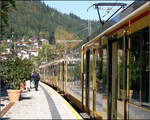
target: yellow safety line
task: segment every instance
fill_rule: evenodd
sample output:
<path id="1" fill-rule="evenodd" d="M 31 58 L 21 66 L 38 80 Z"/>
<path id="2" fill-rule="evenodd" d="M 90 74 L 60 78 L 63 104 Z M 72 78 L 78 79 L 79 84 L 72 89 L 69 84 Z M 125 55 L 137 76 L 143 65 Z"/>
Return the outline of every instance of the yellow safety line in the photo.
<path id="1" fill-rule="evenodd" d="M 78 120 L 80 120 L 81 119 L 74 109 L 70 106 L 70 104 L 66 102 L 66 99 L 65 101 L 63 97 L 62 97 L 54 90 L 49 86 L 48 86 L 54 93 L 60 97 L 61 97 L 61 100 L 67 105 L 70 110 Z"/>
<path id="2" fill-rule="evenodd" d="M 61 98 L 61 99 L 68 107 L 75 116 L 76 118 L 80 120 L 81 119 L 77 114 L 75 110 L 68 104 L 69 103 L 65 101 L 64 98 Z"/>
<path id="3" fill-rule="evenodd" d="M 135 107 L 139 109 L 141 109 L 145 111 L 150 112 L 150 110 L 147 108 L 143 108 L 142 106 L 138 106 L 138 105 L 131 103 L 129 103 L 127 104 Z"/>

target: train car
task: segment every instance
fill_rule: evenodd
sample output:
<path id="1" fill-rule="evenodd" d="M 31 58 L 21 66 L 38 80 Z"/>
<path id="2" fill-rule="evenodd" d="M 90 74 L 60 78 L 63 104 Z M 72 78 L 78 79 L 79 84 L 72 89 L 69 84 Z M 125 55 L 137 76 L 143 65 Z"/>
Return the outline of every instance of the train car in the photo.
<path id="1" fill-rule="evenodd" d="M 98 119 L 150 119 L 150 81 L 149 77 L 150 73 L 149 68 L 150 60 L 150 47 L 149 43 L 150 31 L 150 14 L 150 2 L 146 2 L 138 8 L 136 9 L 137 5 L 135 3 L 133 4 L 121 14 L 116 15 L 120 15 L 120 20 L 116 23 L 115 18 L 109 21 L 116 24 L 110 25 L 109 23 L 109 29 L 104 27 L 104 31 L 90 41 L 85 44 L 79 49 L 73 51 L 64 58 L 55 61 L 40 67 L 41 71 L 42 81 L 49 84 L 54 87 L 63 92 L 69 100 L 92 117 Z M 134 11 L 131 14 L 127 15 L 130 11 Z"/>
<path id="2" fill-rule="evenodd" d="M 53 62 L 43 65 L 42 65 L 39 67 L 41 75 L 41 81 L 47 84 L 48 84 L 53 87 L 58 89 L 58 90 L 63 92 L 63 94 L 66 90 L 64 89 L 66 89 L 67 81 L 67 64 L 66 59 L 65 59 L 61 58 L 63 59 L 53 61 Z"/>
<path id="3" fill-rule="evenodd" d="M 46 70 L 45 66 L 47 65 L 42 65 L 39 67 L 40 73 L 40 80 L 43 81 L 45 80 L 45 68 Z M 48 81 L 47 80 L 47 82 L 48 82 Z"/>
<path id="4" fill-rule="evenodd" d="M 150 24 L 150 2 L 147 2 L 135 11 L 126 17 L 116 24 L 115 24 L 106 30 L 91 41 L 82 46 L 82 71 L 81 71 L 83 78 L 86 82 L 83 82 L 86 86 L 84 90 L 85 93 L 83 98 L 85 99 L 83 103 L 86 107 L 89 113 L 94 113 L 90 111 L 92 111 L 100 113 L 104 119 L 150 119 L 150 91 L 149 66 L 150 62 L 149 58 L 149 50 Z"/>
<path id="5" fill-rule="evenodd" d="M 81 109 L 83 108 L 82 103 L 82 88 L 81 73 L 81 53 L 79 48 L 78 50 L 74 50 L 74 51 L 67 55 L 67 72 L 68 70 L 67 75 L 67 91 L 66 89 L 67 94 L 67 98 L 69 99 Z"/>

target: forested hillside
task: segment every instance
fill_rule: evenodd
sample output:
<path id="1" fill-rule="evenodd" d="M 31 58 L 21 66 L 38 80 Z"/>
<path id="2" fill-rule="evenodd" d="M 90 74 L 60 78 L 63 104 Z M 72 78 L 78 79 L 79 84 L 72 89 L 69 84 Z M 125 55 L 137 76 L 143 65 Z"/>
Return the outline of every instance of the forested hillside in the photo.
<path id="1" fill-rule="evenodd" d="M 84 39 L 86 38 L 88 34 L 88 30 L 85 30 L 81 32 L 77 32 L 79 31 L 87 27 L 88 27 L 88 22 L 89 21 L 80 19 L 79 17 L 71 13 L 69 14 L 71 15 L 64 14 L 54 9 L 47 6 L 43 3 L 39 1 L 16 1 L 16 6 L 17 10 L 11 9 L 11 11 L 9 15 L 9 21 L 10 27 L 7 29 L 5 37 L 7 37 L 5 38 L 11 37 L 12 30 L 14 35 L 14 40 L 19 40 L 23 38 L 26 40 L 27 39 L 30 37 L 41 38 L 49 39 L 52 33 L 54 32 L 55 38 L 58 39 Z M 92 31 L 94 31 L 99 27 L 99 23 L 95 21 L 91 21 L 92 29 Z"/>

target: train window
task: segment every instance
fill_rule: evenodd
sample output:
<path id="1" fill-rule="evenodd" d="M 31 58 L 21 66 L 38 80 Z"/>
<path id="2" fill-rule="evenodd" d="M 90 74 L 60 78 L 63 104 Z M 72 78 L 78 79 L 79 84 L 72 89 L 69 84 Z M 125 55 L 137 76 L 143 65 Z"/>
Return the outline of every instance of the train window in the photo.
<path id="1" fill-rule="evenodd" d="M 108 90 L 107 85 L 107 46 L 103 46 L 102 50 L 100 52 L 100 62 L 101 60 L 100 65 L 100 75 L 101 73 L 100 80 L 100 86 L 99 87 L 100 95 L 102 95 L 102 110 L 103 118 L 106 119 L 107 114 L 106 110 L 107 112 L 107 98 L 108 100 L 107 95 Z M 99 98 L 101 98 L 100 96 Z"/>
<path id="2" fill-rule="evenodd" d="M 124 87 L 123 86 L 123 38 L 122 38 L 118 40 L 118 99 L 122 99 L 123 100 L 124 99 L 123 92 Z"/>
<path id="3" fill-rule="evenodd" d="M 90 54 L 90 64 L 89 69 L 90 67 L 89 75 L 90 77 L 89 82 L 90 80 L 89 84 L 90 83 L 89 87 L 91 88 L 89 88 L 90 94 L 90 108 L 93 109 L 93 61 L 94 63 L 93 58 L 93 54 L 91 49 Z"/>
<path id="4" fill-rule="evenodd" d="M 149 30 L 147 29 L 145 29 L 142 34 L 142 35 L 144 38 L 143 45 L 142 47 L 143 51 L 141 56 L 143 60 L 141 61 L 143 61 L 142 66 L 142 85 L 141 92 L 142 90 L 141 97 L 142 106 L 149 106 L 150 108 L 150 90 L 149 86 L 150 88 L 149 83 L 150 85 L 149 81 L 150 83 L 149 78 Z"/>
<path id="5" fill-rule="evenodd" d="M 73 82 L 73 64 L 71 60 L 70 59 L 68 66 L 68 85 L 69 83 L 69 82 Z"/>
<path id="6" fill-rule="evenodd" d="M 79 51 L 75 51 L 70 55 L 68 55 L 69 59 L 69 62 L 67 66 L 68 68 L 68 74 L 67 89 L 68 93 L 74 96 L 76 96 L 74 97 L 81 101 L 82 99 L 82 93 L 81 80 L 80 76 L 81 64 L 81 60 L 80 56 Z"/>
<path id="7" fill-rule="evenodd" d="M 102 62 L 100 58 L 101 52 L 100 54 L 100 50 L 96 50 L 96 111 L 102 113 L 102 93 L 101 95 L 102 88 L 101 84 L 102 80 L 102 73 L 101 75 L 102 67 Z"/>
<path id="8" fill-rule="evenodd" d="M 102 84 L 103 88 L 102 86 L 103 90 L 102 88 L 103 94 L 105 97 L 107 94 L 107 49 L 106 45 L 103 49 L 102 56 Z"/>
<path id="9" fill-rule="evenodd" d="M 101 73 L 102 69 L 101 71 L 102 66 L 101 68 L 101 62 L 99 52 L 101 51 L 96 51 L 96 86 L 97 92 L 100 92 L 100 87 L 101 89 L 100 84 L 101 77 Z"/>
<path id="10" fill-rule="evenodd" d="M 129 63 L 130 71 L 130 76 L 129 89 L 130 87 L 129 96 L 129 101 L 133 103 L 141 106 L 150 107 L 150 88 L 149 83 L 150 85 L 149 76 L 149 29 L 147 28 L 145 29 L 140 31 L 132 35 L 131 36 L 131 40 L 130 57 L 130 65 Z"/>
<path id="11" fill-rule="evenodd" d="M 86 90 L 86 73 L 87 69 L 86 60 L 86 54 L 82 55 L 84 56 L 84 64 L 83 68 L 84 76 L 84 86 L 83 87 L 84 91 L 87 91 Z M 85 106 L 86 102 L 86 99 L 84 99 L 83 103 Z M 84 96 L 86 96 L 86 92 L 85 92 L 84 92 Z"/>
<path id="12" fill-rule="evenodd" d="M 42 68 L 44 67 L 40 68 L 40 72 L 41 80 L 44 80 L 44 68 Z"/>
<path id="13" fill-rule="evenodd" d="M 130 65 L 129 63 L 130 69 L 130 80 L 129 85 L 130 90 L 129 92 L 130 94 L 129 99 L 131 103 L 131 99 L 132 97 L 132 102 L 136 104 L 139 104 L 140 102 L 140 98 L 139 100 L 140 96 L 140 39 L 139 34 L 136 34 L 132 36 L 131 39 L 130 57 Z"/>

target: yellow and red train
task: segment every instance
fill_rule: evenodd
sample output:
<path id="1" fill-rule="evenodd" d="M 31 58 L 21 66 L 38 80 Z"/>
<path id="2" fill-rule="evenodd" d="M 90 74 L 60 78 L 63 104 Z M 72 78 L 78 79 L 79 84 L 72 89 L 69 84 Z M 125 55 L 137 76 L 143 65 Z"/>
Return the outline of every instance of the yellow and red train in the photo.
<path id="1" fill-rule="evenodd" d="M 81 49 L 77 49 L 73 51 L 68 54 L 63 58 L 50 63 L 45 65 L 40 66 L 41 80 L 42 81 L 58 89 L 64 93 L 69 100 L 81 109 L 86 112 L 92 117 L 98 119 L 150 119 L 150 51 L 150 44 L 149 46 L 150 38 L 150 1 L 146 2 L 141 2 L 137 3 L 135 2 L 121 13 L 120 13 L 114 18 L 108 22 L 106 26 L 110 26 L 98 35 L 88 42 L 82 45 Z"/>

